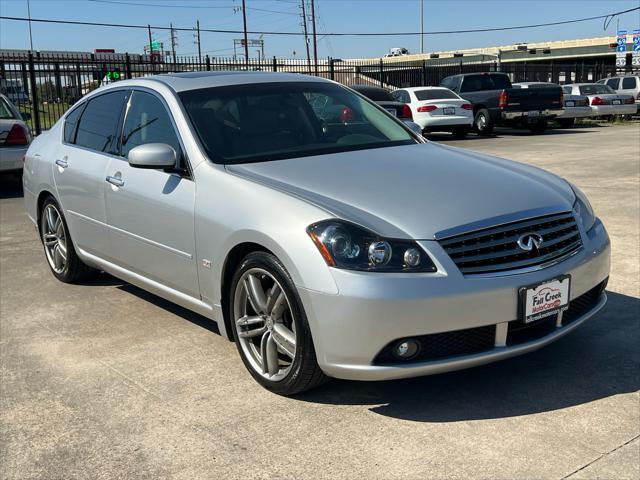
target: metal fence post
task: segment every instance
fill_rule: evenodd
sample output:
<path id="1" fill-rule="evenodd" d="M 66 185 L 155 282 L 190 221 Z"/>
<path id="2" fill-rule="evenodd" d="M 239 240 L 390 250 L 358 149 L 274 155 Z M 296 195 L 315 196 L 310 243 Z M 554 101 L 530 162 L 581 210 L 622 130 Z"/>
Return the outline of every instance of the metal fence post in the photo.
<path id="1" fill-rule="evenodd" d="M 273 56 L 272 62 L 272 66 L 273 72 L 277 72 L 277 60 L 276 56 Z"/>
<path id="2" fill-rule="evenodd" d="M 425 86 L 427 85 L 427 81 L 426 79 L 427 75 L 426 66 L 426 60 L 423 59 L 422 63 L 421 76 L 421 86 Z"/>
<path id="3" fill-rule="evenodd" d="M 130 79 L 132 78 L 131 65 L 130 57 L 127 51 L 125 54 L 125 75 L 126 79 Z"/>
<path id="4" fill-rule="evenodd" d="M 210 71 L 211 69 L 211 64 L 209 55 L 207 54 L 205 58 L 206 71 Z"/>
<path id="5" fill-rule="evenodd" d="M 32 103 L 32 115 L 34 123 L 34 127 L 36 135 L 39 135 L 41 132 L 41 128 L 39 106 L 36 78 L 35 68 L 33 56 L 33 52 L 29 51 L 28 57 L 29 73 L 30 86 Z"/>
<path id="6" fill-rule="evenodd" d="M 384 67 L 383 63 L 383 59 L 381 57 L 379 60 L 379 75 L 380 75 L 379 79 L 380 87 L 384 89 L 383 74 Z"/>
<path id="7" fill-rule="evenodd" d="M 334 59 L 330 57 L 328 57 L 329 71 L 329 75 L 331 80 L 334 80 L 335 78 Z"/>

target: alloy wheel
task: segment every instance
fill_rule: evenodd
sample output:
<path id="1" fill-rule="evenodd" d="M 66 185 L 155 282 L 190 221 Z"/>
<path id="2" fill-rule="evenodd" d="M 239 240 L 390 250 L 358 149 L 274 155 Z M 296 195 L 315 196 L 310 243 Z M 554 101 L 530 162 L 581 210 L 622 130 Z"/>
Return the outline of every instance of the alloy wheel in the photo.
<path id="1" fill-rule="evenodd" d="M 289 299 L 282 287 L 273 275 L 261 268 L 251 268 L 245 272 L 238 281 L 234 295 L 234 320 L 238 341 L 245 356 L 255 371 L 263 377 L 271 381 L 283 380 L 291 370 L 296 354 L 296 328 Z"/>
<path id="2" fill-rule="evenodd" d="M 58 209 L 52 204 L 48 204 L 45 208 L 42 214 L 41 225 L 42 238 L 44 245 L 46 256 L 50 266 L 54 272 L 61 274 L 66 268 L 68 261 L 67 235 L 62 217 Z"/>

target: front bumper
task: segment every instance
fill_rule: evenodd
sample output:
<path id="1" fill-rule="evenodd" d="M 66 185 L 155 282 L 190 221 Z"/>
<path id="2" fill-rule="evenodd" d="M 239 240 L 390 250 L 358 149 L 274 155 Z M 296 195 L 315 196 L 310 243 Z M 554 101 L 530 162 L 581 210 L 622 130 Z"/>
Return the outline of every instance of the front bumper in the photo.
<path id="1" fill-rule="evenodd" d="M 567 274 L 571 275 L 571 301 L 583 295 L 604 281 L 609 276 L 610 260 L 610 242 L 604 226 L 599 220 L 589 233 L 583 233 L 583 247 L 578 253 L 557 264 L 541 270 L 513 275 L 475 277 L 462 275 L 455 265 L 437 243 L 432 241 L 420 242 L 438 264 L 439 272 L 432 274 L 380 274 L 331 269 L 339 290 L 338 295 L 329 295 L 301 288 L 299 292 L 310 324 L 319 365 L 327 375 L 338 378 L 358 380 L 382 380 L 413 377 L 466 368 L 503 359 L 537 349 L 561 337 L 595 314 L 606 303 L 606 296 L 602 296 L 595 306 L 568 325 L 556 328 L 553 332 L 529 342 L 508 346 L 504 343 L 505 329 L 518 318 L 518 291 L 520 287 L 546 281 Z M 496 338 L 495 347 L 481 353 L 423 361 L 412 361 L 390 365 L 374 364 L 374 359 L 389 343 L 397 339 L 475 328 L 495 324 Z"/>
<path id="2" fill-rule="evenodd" d="M 542 110 L 520 111 L 501 111 L 501 118 L 504 120 L 532 121 L 547 120 L 554 118 L 562 114 L 565 111 L 562 109 L 546 109 Z M 535 112 L 535 114 L 531 113 Z"/>

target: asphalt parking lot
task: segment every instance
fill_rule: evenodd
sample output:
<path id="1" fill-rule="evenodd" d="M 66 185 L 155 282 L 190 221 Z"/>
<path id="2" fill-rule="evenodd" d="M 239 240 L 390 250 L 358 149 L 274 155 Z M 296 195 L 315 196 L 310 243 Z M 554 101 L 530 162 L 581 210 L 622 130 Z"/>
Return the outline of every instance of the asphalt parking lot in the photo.
<path id="1" fill-rule="evenodd" d="M 58 283 L 48 270 L 36 232 L 24 215 L 20 190 L 12 179 L 0 177 L 0 330 L 1 386 L 0 477 L 8 479 L 133 478 L 242 478 L 355 478 L 359 479 L 476 478 L 640 478 L 640 269 L 640 126 L 636 124 L 555 130 L 541 136 L 498 132 L 498 137 L 449 141 L 444 135 L 436 140 L 537 165 L 571 180 L 586 192 L 611 234 L 613 254 L 608 307 L 572 334 L 546 348 L 529 355 L 465 371 L 417 379 L 377 383 L 337 381 L 296 398 L 282 398 L 260 388 L 246 372 L 233 344 L 222 338 L 207 320 L 104 274 L 78 286 Z"/>

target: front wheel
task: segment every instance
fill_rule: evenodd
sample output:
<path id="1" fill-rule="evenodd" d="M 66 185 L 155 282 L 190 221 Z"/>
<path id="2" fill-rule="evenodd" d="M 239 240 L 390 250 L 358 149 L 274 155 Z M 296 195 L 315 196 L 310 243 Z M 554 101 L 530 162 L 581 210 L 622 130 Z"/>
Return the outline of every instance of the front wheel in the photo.
<path id="1" fill-rule="evenodd" d="M 270 391 L 283 395 L 293 395 L 313 388 L 324 382 L 327 378 L 318 366 L 310 330 L 304 310 L 292 280 L 281 262 L 274 256 L 265 252 L 255 252 L 248 255 L 235 273 L 230 291 L 230 311 L 234 326 L 233 330 L 236 344 L 243 362 L 255 380 Z"/>
<path id="2" fill-rule="evenodd" d="M 490 135 L 493 131 L 493 124 L 490 117 L 489 111 L 486 109 L 479 109 L 475 115 L 474 123 L 474 127 L 478 134 L 485 136 Z"/>

